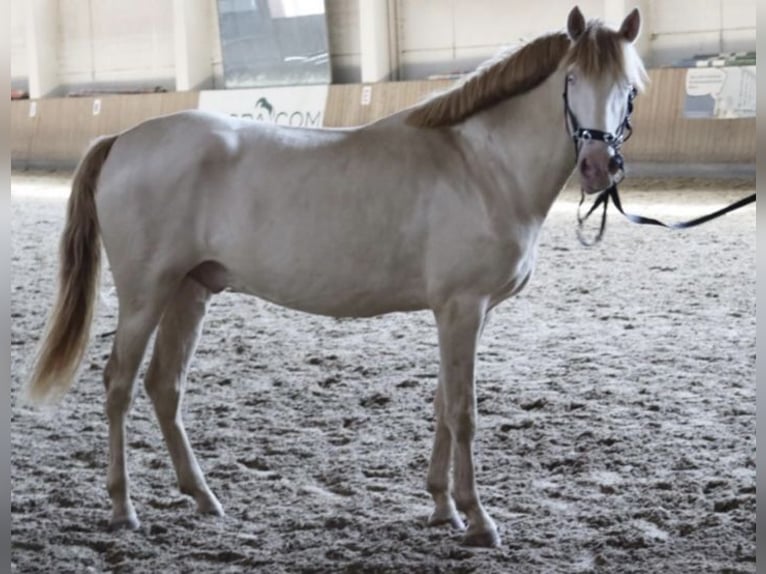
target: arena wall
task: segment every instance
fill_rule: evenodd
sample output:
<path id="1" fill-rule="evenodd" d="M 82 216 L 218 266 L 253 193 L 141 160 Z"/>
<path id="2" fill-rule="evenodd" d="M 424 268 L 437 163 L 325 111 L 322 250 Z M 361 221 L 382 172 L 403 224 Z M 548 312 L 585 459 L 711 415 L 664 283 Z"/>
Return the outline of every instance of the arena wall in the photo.
<path id="1" fill-rule="evenodd" d="M 11 162 L 14 169 L 40 168 L 51 169 L 73 169 L 91 140 L 101 135 L 119 132 L 151 117 L 197 107 L 198 92 L 175 92 L 167 93 L 68 98 L 47 98 L 33 101 L 25 100 L 11 102 Z"/>
<path id="2" fill-rule="evenodd" d="M 199 99 L 199 92 L 166 93 L 70 98 L 48 98 L 35 101 L 24 100 L 11 102 L 12 166 L 17 169 L 40 167 L 69 168 L 74 166 L 90 140 L 99 135 L 118 132 L 148 118 L 184 109 L 197 108 Z M 756 149 L 755 118 L 731 119 L 688 119 L 683 116 L 686 70 L 675 68 L 650 70 L 651 81 L 646 92 L 637 99 L 634 117 L 635 134 L 625 148 L 627 161 L 666 164 L 754 164 Z M 377 119 L 413 104 L 435 91 L 448 87 L 452 82 L 443 80 L 369 84 L 331 85 L 328 91 L 323 122 L 328 128 L 360 125 Z"/>

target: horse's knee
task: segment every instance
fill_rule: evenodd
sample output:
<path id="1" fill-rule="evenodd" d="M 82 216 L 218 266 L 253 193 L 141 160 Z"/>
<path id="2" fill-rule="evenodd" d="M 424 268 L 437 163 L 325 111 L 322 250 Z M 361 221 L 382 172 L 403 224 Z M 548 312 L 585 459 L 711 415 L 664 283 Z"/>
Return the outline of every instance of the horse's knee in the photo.
<path id="1" fill-rule="evenodd" d="M 449 409 L 446 418 L 447 425 L 455 441 L 459 443 L 471 442 L 475 435 L 476 424 L 475 415 L 472 407 L 461 405 L 453 409 Z"/>
<path id="2" fill-rule="evenodd" d="M 107 415 L 110 419 L 116 416 L 123 416 L 129 409 L 133 398 L 132 381 L 127 383 L 118 376 L 117 369 L 116 360 L 110 358 L 105 369 L 103 378 L 106 391 L 105 411 Z"/>
<path id="3" fill-rule="evenodd" d="M 130 408 L 133 398 L 133 393 L 135 373 L 125 366 L 131 364 L 119 357 L 117 352 L 113 350 L 104 369 L 103 380 L 106 392 L 106 411 L 108 416 L 122 415 Z"/>
<path id="4" fill-rule="evenodd" d="M 159 379 L 151 380 L 147 377 L 145 384 L 145 388 L 157 414 L 160 419 L 167 417 L 174 417 L 177 412 L 181 394 L 179 386 L 175 380 L 163 380 Z"/>
<path id="5" fill-rule="evenodd" d="M 129 409 L 131 405 L 133 397 L 132 389 L 123 385 L 117 385 L 113 382 L 109 386 L 107 393 L 105 408 L 107 416 L 111 418 L 124 415 Z"/>
<path id="6" fill-rule="evenodd" d="M 150 399 L 155 400 L 163 391 L 161 387 L 162 379 L 162 373 L 155 356 L 151 361 L 143 382 L 145 390 Z"/>

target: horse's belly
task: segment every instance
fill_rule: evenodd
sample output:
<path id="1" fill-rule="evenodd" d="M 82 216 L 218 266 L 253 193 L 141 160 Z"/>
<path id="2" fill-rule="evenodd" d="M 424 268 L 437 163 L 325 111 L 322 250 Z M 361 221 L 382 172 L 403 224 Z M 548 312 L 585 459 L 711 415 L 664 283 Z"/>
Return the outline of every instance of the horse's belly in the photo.
<path id="1" fill-rule="evenodd" d="M 392 281 L 380 281 L 360 273 L 353 277 L 334 277 L 326 272 L 302 273 L 296 271 L 255 269 L 242 266 L 229 266 L 213 261 L 207 261 L 190 272 L 191 276 L 215 293 L 225 289 L 256 296 L 282 306 L 309 313 L 338 317 L 363 317 L 401 311 L 412 311 L 426 308 L 426 303 L 417 282 L 404 280 Z"/>
<path id="2" fill-rule="evenodd" d="M 380 290 L 340 286 L 333 292 L 326 291 L 316 292 L 309 287 L 305 289 L 290 289 L 277 292 L 262 288 L 257 282 L 251 283 L 234 280 L 229 290 L 256 296 L 285 307 L 304 312 L 335 317 L 367 317 L 395 312 L 413 311 L 427 308 L 423 299 L 413 294 Z"/>

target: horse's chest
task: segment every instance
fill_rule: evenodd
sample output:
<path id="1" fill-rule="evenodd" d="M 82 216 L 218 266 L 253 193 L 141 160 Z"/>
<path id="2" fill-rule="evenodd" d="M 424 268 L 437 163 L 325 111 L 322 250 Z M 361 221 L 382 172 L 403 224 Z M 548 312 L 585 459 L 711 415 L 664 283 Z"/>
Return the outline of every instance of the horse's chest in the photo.
<path id="1" fill-rule="evenodd" d="M 490 299 L 492 307 L 504 300 L 517 294 L 526 286 L 533 272 L 535 263 L 535 250 L 533 249 L 528 251 L 512 265 L 504 276 L 496 285 L 490 294 Z"/>
<path id="2" fill-rule="evenodd" d="M 524 271 L 515 274 L 507 281 L 496 289 L 491 295 L 491 306 L 498 304 L 504 300 L 517 294 L 524 288 L 531 276 L 533 268 L 529 267 L 524 269 Z"/>

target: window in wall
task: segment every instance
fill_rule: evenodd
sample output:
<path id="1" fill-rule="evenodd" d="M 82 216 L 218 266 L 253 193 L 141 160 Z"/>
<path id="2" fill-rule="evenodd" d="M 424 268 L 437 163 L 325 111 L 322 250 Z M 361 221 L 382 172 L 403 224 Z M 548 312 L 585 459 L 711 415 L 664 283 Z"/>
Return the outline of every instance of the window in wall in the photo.
<path id="1" fill-rule="evenodd" d="M 225 88 L 232 88 L 331 83 L 331 74 L 324 0 L 218 0 L 218 7 Z"/>

